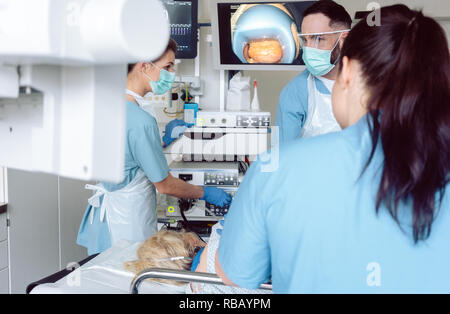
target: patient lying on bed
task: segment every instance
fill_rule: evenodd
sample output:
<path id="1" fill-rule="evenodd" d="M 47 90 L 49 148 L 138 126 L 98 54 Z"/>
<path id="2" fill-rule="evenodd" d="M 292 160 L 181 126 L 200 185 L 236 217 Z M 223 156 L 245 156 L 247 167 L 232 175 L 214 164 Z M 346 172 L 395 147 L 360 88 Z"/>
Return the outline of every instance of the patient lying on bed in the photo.
<path id="1" fill-rule="evenodd" d="M 150 268 L 166 268 L 180 270 L 188 270 L 199 272 L 216 273 L 215 268 L 215 256 L 219 244 L 220 236 L 216 231 L 220 224 L 216 224 L 212 229 L 211 236 L 207 245 L 199 239 L 195 233 L 185 232 L 178 232 L 163 229 L 146 240 L 139 248 L 137 252 L 137 260 L 125 263 L 125 268 L 135 273 Z M 250 290 L 236 287 L 206 284 L 193 283 L 189 284 L 161 279 L 147 279 L 174 285 L 186 285 L 186 293 L 201 293 L 210 294 L 215 293 L 226 294 L 271 293 L 270 291 L 264 290 Z"/>

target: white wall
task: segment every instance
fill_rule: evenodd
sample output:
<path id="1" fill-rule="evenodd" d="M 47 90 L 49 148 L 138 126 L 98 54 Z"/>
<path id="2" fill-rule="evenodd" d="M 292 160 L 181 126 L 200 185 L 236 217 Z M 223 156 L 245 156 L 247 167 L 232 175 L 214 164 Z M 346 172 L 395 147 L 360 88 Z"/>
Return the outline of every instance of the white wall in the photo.
<path id="1" fill-rule="evenodd" d="M 0 167 L 0 203 L 4 203 L 6 200 L 5 194 L 6 196 L 5 189 L 6 185 L 5 184 L 5 171 L 3 167 Z"/>

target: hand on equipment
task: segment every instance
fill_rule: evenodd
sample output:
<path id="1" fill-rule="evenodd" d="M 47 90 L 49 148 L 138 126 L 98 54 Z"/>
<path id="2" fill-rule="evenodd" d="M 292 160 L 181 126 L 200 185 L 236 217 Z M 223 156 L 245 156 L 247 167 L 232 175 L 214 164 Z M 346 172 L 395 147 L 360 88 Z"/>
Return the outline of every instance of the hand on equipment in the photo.
<path id="1" fill-rule="evenodd" d="M 165 134 L 162 139 L 164 143 L 164 147 L 168 146 L 174 141 L 180 137 L 188 127 L 187 123 L 181 120 L 177 119 L 176 119 L 174 120 L 173 120 L 167 124 L 165 130 Z"/>
<path id="2" fill-rule="evenodd" d="M 232 200 L 232 199 L 231 195 L 216 187 L 203 187 L 204 191 L 204 194 L 201 200 L 205 200 L 207 202 L 220 207 L 223 207 L 230 204 Z"/>

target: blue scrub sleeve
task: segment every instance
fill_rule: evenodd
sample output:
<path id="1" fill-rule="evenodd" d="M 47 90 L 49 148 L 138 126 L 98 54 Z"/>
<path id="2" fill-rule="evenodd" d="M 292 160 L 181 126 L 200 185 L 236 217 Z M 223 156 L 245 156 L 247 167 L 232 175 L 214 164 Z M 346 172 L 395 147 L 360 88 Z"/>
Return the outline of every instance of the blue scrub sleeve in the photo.
<path id="1" fill-rule="evenodd" d="M 160 182 L 167 178 L 169 171 L 166 158 L 164 156 L 162 149 L 162 143 L 159 135 L 159 131 L 156 124 L 156 120 L 151 123 L 147 123 L 141 130 L 135 130 L 131 137 L 131 149 L 135 159 L 140 168 L 143 170 L 151 182 Z"/>
<path id="2" fill-rule="evenodd" d="M 267 208 L 264 201 L 265 195 L 261 193 L 261 186 L 265 180 L 264 176 L 268 173 L 262 173 L 260 163 L 256 162 L 249 169 L 233 201 L 224 223 L 224 227 L 220 241 L 218 252 L 218 259 L 227 277 L 236 284 L 241 287 L 249 289 L 257 289 L 260 284 L 268 281 L 271 277 L 271 265 L 270 250 L 266 225 L 266 216 Z"/>
<path id="3" fill-rule="evenodd" d="M 289 141 L 297 139 L 301 135 L 301 131 L 307 118 L 308 108 L 308 94 L 307 79 L 309 72 L 305 71 L 288 84 L 283 90 L 280 96 L 277 112 L 276 124 L 279 128 L 280 139 L 280 143 L 285 143 Z"/>

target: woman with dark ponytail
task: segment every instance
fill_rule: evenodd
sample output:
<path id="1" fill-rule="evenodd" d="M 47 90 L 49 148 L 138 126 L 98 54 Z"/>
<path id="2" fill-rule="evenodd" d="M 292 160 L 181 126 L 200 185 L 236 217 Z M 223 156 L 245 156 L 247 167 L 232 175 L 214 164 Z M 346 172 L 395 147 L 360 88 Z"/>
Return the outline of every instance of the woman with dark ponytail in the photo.
<path id="1" fill-rule="evenodd" d="M 412 218 L 413 237 L 415 242 L 426 239 L 430 236 L 434 220 L 437 216 L 449 180 L 450 166 L 450 60 L 446 36 L 442 29 L 433 19 L 426 17 L 420 12 L 412 11 L 403 5 L 397 5 L 392 7 L 380 10 L 383 18 L 381 27 L 370 27 L 365 23 L 360 23 L 351 31 L 351 39 L 342 51 L 341 72 L 341 83 L 335 94 L 335 115 L 343 121 L 342 126 L 347 127 L 352 123 L 343 117 L 350 109 L 347 101 L 341 92 L 345 87 L 345 80 L 348 76 L 349 62 L 358 63 L 368 95 L 365 108 L 368 112 L 367 119 L 371 124 L 372 151 L 367 164 L 370 164 L 380 140 L 385 156 L 384 165 L 376 200 L 377 211 L 384 205 L 398 224 L 400 202 L 410 202 Z"/>
<path id="2" fill-rule="evenodd" d="M 279 150 L 278 170 L 270 171 L 262 159 L 251 166 L 232 204 L 225 223 L 216 261 L 216 271 L 225 282 L 251 289 L 272 278 L 274 291 L 285 293 L 432 293 L 450 293 L 450 56 L 445 32 L 436 21 L 402 5 L 380 8 L 381 26 L 369 26 L 365 19 L 359 22 L 348 35 L 340 57 L 339 74 L 333 90 L 333 112 L 343 131 L 309 139 L 302 139 Z"/>

